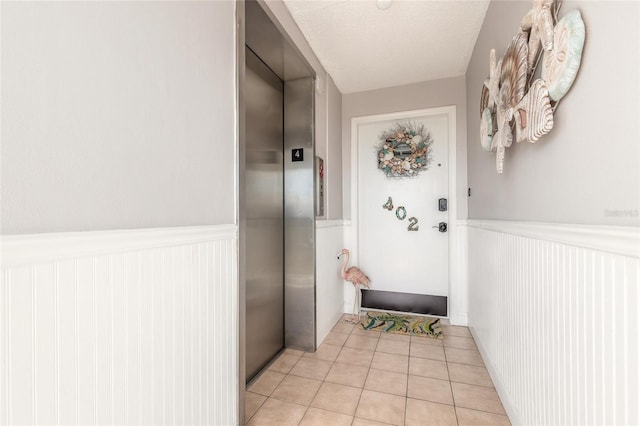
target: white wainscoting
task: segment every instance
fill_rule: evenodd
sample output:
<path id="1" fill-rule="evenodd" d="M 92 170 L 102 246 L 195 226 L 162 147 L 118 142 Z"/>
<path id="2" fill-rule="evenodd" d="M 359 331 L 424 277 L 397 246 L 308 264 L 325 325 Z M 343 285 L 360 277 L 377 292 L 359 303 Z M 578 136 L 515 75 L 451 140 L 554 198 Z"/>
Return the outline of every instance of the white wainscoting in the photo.
<path id="1" fill-rule="evenodd" d="M 353 313 L 355 293 L 353 285 L 347 281 L 343 281 L 343 313 Z M 352 221 L 348 220 L 344 220 L 343 236 L 344 242 L 342 248 L 346 248 L 352 251 L 352 249 L 354 246 L 353 242 L 355 238 L 353 231 Z M 353 265 L 353 255 L 350 264 Z"/>
<path id="2" fill-rule="evenodd" d="M 638 311 L 640 304 L 640 229 L 628 227 L 607 227 L 469 220 L 469 324 L 512 422 L 516 425 L 619 425 L 640 423 L 640 376 L 639 365 L 640 318 Z"/>
<path id="3" fill-rule="evenodd" d="M 344 240 L 344 220 L 317 220 L 316 225 L 316 318 L 317 344 L 320 345 L 343 314 L 344 292 L 345 285 L 340 274 L 341 261 L 337 259 L 337 254 L 343 248 Z"/>
<path id="4" fill-rule="evenodd" d="M 453 267 L 450 267 L 449 282 L 449 320 L 452 325 L 468 326 L 468 245 L 467 224 L 466 220 L 457 220 L 456 225 L 456 232 L 449 238 L 456 238 L 457 243 L 450 252 L 450 256 L 455 256 Z"/>
<path id="5" fill-rule="evenodd" d="M 2 270 L 0 294 L 0 356 L 0 424 L 78 424 L 236 424 L 238 420 L 238 342 L 237 231 L 234 225 L 14 236 L 2 237 Z"/>

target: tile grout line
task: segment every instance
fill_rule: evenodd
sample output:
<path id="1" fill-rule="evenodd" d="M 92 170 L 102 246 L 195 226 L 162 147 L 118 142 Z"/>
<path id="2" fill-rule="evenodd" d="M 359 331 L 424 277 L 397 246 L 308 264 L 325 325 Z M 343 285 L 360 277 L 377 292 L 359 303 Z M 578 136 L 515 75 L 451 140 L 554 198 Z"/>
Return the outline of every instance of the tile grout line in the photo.
<path id="1" fill-rule="evenodd" d="M 405 401 L 404 420 L 403 424 L 406 425 L 407 421 L 407 413 L 409 394 L 408 387 L 409 389 L 409 377 L 410 373 L 411 357 L 411 342 L 412 344 L 411 337 L 413 336 L 410 336 L 409 343 L 409 350 L 407 360 L 407 380 L 405 396 Z"/>
<path id="2" fill-rule="evenodd" d="M 257 413 L 264 404 L 269 398 L 270 397 L 265 397 L 265 400 L 261 403 L 260 403 L 258 407 L 254 412 L 249 418 L 245 419 L 245 425 L 247 425 L 250 421 Z M 245 389 L 245 394 L 251 391 L 246 390 Z M 258 395 L 262 396 L 263 395 L 257 394 Z"/>
<path id="3" fill-rule="evenodd" d="M 373 350 L 373 355 L 368 367 L 367 366 L 367 371 L 364 382 L 362 386 L 358 400 L 356 404 L 356 408 L 352 417 L 353 417 L 351 424 L 355 423 L 356 419 L 357 410 L 360 404 L 365 388 L 368 377 L 371 370 L 371 366 L 373 361 L 380 338 L 378 335 L 378 342 Z M 349 336 L 359 336 L 359 334 L 352 334 L 357 328 L 357 324 L 354 325 L 349 334 Z M 344 364 L 347 365 L 352 365 L 350 364 Z"/>
<path id="4" fill-rule="evenodd" d="M 345 346 L 346 342 L 352 334 L 356 327 L 354 326 L 351 331 L 352 332 L 346 333 L 341 334 L 347 334 L 348 336 L 340 347 L 340 350 L 336 356 L 332 362 L 331 360 L 331 365 L 329 369 L 322 380 L 320 385 L 316 391 L 311 399 L 311 401 L 307 407 L 303 416 L 298 424 L 300 424 L 312 406 L 313 401 L 317 396 L 324 383 L 335 384 L 331 382 L 327 382 L 326 379 L 333 368 L 337 363 L 337 359 L 342 350 Z M 339 414 L 345 414 L 340 412 L 324 409 L 320 409 L 329 412 Z M 362 394 L 364 387 L 361 391 L 360 396 L 356 405 L 356 411 Z M 355 420 L 355 413 L 354 411 L 352 422 L 352 425 Z M 337 346 L 339 345 L 331 344 L 333 346 Z M 333 328 L 331 332 L 334 332 Z M 304 353 L 301 357 L 304 357 Z M 350 365 L 349 363 L 344 365 Z M 292 367 L 291 371 L 294 368 Z M 312 407 L 315 408 L 317 407 Z"/>
<path id="5" fill-rule="evenodd" d="M 273 393 L 289 374 L 287 373 L 280 373 L 285 374 L 283 378 L 279 381 L 271 392 L 267 396 L 260 394 L 256 393 L 256 395 L 265 396 L 265 399 L 248 419 L 245 419 L 245 425 L 247 425 L 250 421 L 258 412 L 262 407 L 271 397 Z M 260 377 L 259 377 L 253 381 L 252 386 L 256 383 L 265 372 L 270 371 L 279 373 L 278 371 L 270 370 L 269 371 L 267 366 L 264 371 L 260 373 Z M 291 369 L 293 369 L 298 362 L 302 357 L 301 355 Z M 286 348 L 282 352 L 278 357 L 278 358 L 285 354 Z M 249 390 L 249 389 L 245 387 L 245 394 L 248 392 L 254 393 Z M 274 362 L 276 361 L 274 358 Z"/>
<path id="6" fill-rule="evenodd" d="M 369 372 L 369 369 L 367 369 L 367 373 L 365 376 L 365 381 L 362 386 L 363 386 L 357 401 L 356 406 L 354 413 L 352 417 L 351 425 L 353 425 L 356 419 L 356 415 L 358 407 L 360 403 L 364 389 Z M 353 332 L 356 330 L 357 326 L 358 325 L 354 324 L 350 331 L 349 336 L 354 336 Z M 336 362 L 339 355 L 339 353 L 337 357 L 336 358 Z M 343 319 L 339 320 L 342 321 Z"/>
<path id="7" fill-rule="evenodd" d="M 321 381 L 320 385 L 314 394 L 309 403 L 306 407 L 305 411 L 299 422 L 297 424 L 299 425 L 304 419 L 306 415 L 311 407 L 311 405 L 325 382 L 324 380 L 335 363 L 336 362 L 332 362 L 331 366 L 324 377 Z M 297 364 L 304 356 L 304 354 L 302 354 L 296 364 L 297 366 Z M 291 369 L 290 371 L 292 371 L 295 366 L 295 364 Z M 289 373 L 287 373 L 288 377 Z"/>
<path id="8" fill-rule="evenodd" d="M 459 426 L 459 421 L 458 417 L 457 408 L 455 397 L 452 384 L 451 377 L 449 370 L 449 364 L 447 359 L 446 350 L 444 350 L 444 341 L 443 344 L 443 349 L 445 360 L 445 365 L 447 369 L 447 373 L 449 381 L 451 392 L 454 411 L 454 414 L 456 418 L 456 422 Z"/>
<path id="9" fill-rule="evenodd" d="M 360 393 L 352 421 L 352 426 L 356 419 L 356 415 L 358 411 L 358 408 L 362 399 L 362 395 L 363 395 L 368 377 L 371 370 L 371 366 L 373 361 L 373 359 L 375 356 L 376 350 L 379 343 L 379 335 L 378 338 L 378 343 L 377 341 L 376 346 L 373 350 L 373 355 L 368 368 L 367 367 L 367 372 L 365 376 L 365 380 L 362 386 L 362 389 Z M 351 335 L 353 335 L 353 331 L 357 328 L 356 324 L 352 330 Z"/>
<path id="10" fill-rule="evenodd" d="M 452 396 L 454 395 L 452 385 L 453 383 L 457 383 L 470 386 L 474 386 L 486 388 L 495 390 L 495 386 L 492 379 L 492 385 L 491 387 L 469 383 L 453 381 L 451 379 L 449 371 L 449 362 L 446 358 L 446 349 L 445 352 L 445 362 L 447 367 L 447 371 L 449 375 L 449 380 L 452 392 Z M 477 412 L 501 416 L 506 416 L 502 414 L 475 408 L 464 407 L 460 406 L 460 408 Z M 486 366 L 483 360 L 483 365 L 479 366 L 472 364 L 468 364 L 457 362 L 451 362 L 452 364 L 463 365 L 472 367 L 483 368 L 486 370 Z M 464 350 L 480 352 L 478 350 L 459 348 L 447 346 L 451 349 L 457 349 Z M 457 405 L 455 402 L 455 397 L 453 398 L 454 404 L 454 409 L 457 419 Z M 470 339 L 476 344 L 472 337 Z M 455 337 L 464 337 L 462 336 L 452 336 Z M 501 404 L 503 403 L 499 398 Z"/>

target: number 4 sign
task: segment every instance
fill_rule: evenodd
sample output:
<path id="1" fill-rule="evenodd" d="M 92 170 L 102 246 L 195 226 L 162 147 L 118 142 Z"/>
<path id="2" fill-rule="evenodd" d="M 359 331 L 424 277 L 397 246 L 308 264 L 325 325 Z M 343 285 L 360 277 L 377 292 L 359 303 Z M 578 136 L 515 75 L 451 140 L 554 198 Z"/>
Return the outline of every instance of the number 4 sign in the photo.
<path id="1" fill-rule="evenodd" d="M 303 148 L 299 148 L 295 149 L 292 149 L 292 162 L 304 161 L 304 157 Z"/>

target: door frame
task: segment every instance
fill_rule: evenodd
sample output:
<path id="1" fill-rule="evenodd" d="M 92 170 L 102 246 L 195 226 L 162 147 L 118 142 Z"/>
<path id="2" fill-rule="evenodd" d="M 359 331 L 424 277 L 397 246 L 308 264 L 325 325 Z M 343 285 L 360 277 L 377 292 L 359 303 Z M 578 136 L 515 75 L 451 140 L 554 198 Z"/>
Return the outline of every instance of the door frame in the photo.
<path id="1" fill-rule="evenodd" d="M 457 174 L 456 159 L 456 105 L 447 106 L 363 116 L 351 118 L 351 225 L 352 264 L 359 264 L 359 244 L 358 171 L 358 128 L 360 124 L 373 123 L 381 121 L 409 119 L 419 117 L 441 115 L 447 115 L 449 136 L 447 144 L 448 152 L 448 213 L 447 218 L 448 230 L 448 295 L 447 318 L 451 317 L 452 307 L 452 289 L 458 278 L 457 269 L 458 265 L 457 250 L 458 240 L 456 223 L 457 219 L 457 193 L 456 178 Z"/>

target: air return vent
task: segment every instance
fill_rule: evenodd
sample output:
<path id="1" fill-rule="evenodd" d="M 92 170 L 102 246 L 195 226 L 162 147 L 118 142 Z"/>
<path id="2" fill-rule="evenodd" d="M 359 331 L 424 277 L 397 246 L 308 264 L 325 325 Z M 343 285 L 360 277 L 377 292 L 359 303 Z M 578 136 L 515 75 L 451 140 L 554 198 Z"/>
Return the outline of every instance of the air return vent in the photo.
<path id="1" fill-rule="evenodd" d="M 418 294 L 363 289 L 361 306 L 365 309 L 373 309 L 430 315 L 447 317 L 447 297 L 443 296 L 439 296 Z"/>

